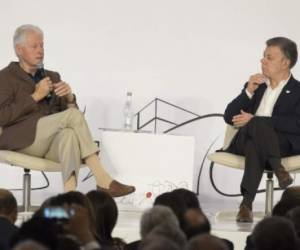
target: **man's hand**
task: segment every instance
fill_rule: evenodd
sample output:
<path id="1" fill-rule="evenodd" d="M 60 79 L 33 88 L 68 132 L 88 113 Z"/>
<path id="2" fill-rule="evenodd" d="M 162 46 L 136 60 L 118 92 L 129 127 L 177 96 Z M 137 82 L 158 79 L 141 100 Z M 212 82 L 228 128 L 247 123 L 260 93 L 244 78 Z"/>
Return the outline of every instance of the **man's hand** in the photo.
<path id="1" fill-rule="evenodd" d="M 53 84 L 50 78 L 49 77 L 45 77 L 45 78 L 41 80 L 41 81 L 36 84 L 34 93 L 31 95 L 33 99 L 37 102 L 41 100 L 46 97 L 49 93 L 49 92 L 53 90 Z"/>
<path id="2" fill-rule="evenodd" d="M 73 102 L 74 98 L 73 94 L 72 93 L 71 87 L 66 83 L 62 81 L 59 82 L 54 84 L 53 83 L 54 89 L 54 91 L 57 96 L 61 97 L 66 96 L 68 100 L 68 102 Z"/>
<path id="3" fill-rule="evenodd" d="M 239 115 L 234 116 L 232 120 L 234 127 L 242 127 L 250 121 L 254 116 L 253 114 L 245 112 L 242 109 L 241 112 Z"/>
<path id="4" fill-rule="evenodd" d="M 261 84 L 266 82 L 267 78 L 262 74 L 259 73 L 257 74 L 250 76 L 247 86 L 247 90 L 249 93 L 254 94 L 254 92 L 258 87 Z"/>

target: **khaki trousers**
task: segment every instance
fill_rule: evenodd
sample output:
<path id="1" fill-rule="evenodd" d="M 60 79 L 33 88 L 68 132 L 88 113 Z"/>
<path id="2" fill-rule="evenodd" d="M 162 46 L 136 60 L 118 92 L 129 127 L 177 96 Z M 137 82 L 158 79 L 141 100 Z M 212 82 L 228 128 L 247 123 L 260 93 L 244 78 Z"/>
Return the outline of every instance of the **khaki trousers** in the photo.
<path id="1" fill-rule="evenodd" d="M 83 115 L 78 109 L 72 108 L 66 109 L 68 110 L 51 115 L 43 117 L 38 121 L 35 139 L 32 145 L 19 151 L 20 152 L 30 155 L 45 158 L 57 162 L 62 166 L 62 175 L 64 184 L 74 172 L 77 180 L 80 167 L 84 158 L 100 151 L 93 141 L 90 131 Z"/>

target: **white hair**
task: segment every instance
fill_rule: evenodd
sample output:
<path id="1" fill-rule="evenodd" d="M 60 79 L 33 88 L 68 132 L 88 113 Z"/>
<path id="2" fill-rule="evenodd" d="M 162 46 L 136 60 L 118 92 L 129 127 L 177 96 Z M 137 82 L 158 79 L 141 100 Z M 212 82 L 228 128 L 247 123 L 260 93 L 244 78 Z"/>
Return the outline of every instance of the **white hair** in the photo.
<path id="1" fill-rule="evenodd" d="M 16 45 L 21 44 L 23 44 L 25 40 L 28 33 L 34 33 L 41 34 L 43 37 L 43 32 L 39 27 L 29 24 L 25 24 L 27 25 L 23 25 L 17 28 L 14 34 L 13 39 L 14 48 L 16 48 Z"/>

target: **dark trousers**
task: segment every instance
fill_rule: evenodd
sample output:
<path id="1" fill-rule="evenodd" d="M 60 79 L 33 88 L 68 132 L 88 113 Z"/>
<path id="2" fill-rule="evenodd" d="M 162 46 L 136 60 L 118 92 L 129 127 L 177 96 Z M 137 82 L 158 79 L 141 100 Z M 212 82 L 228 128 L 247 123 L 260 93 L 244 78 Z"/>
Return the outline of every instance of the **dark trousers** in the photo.
<path id="1" fill-rule="evenodd" d="M 274 170 L 280 166 L 281 166 L 281 157 L 292 155 L 292 147 L 288 140 L 281 134 L 275 131 L 272 124 L 271 118 L 267 117 L 254 117 L 243 127 L 241 128 L 233 139 L 229 147 L 226 151 L 236 154 L 245 156 L 245 168 L 241 184 L 241 193 L 248 201 L 253 202 L 265 169 L 270 170 Z"/>

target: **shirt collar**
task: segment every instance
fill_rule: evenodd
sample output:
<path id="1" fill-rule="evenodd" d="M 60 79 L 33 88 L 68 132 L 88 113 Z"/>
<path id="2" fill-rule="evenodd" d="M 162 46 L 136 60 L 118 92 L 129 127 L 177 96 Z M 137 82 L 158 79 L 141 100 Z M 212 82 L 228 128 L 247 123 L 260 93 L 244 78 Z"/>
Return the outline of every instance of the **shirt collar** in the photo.
<path id="1" fill-rule="evenodd" d="M 292 75 L 291 73 L 290 73 L 288 78 L 280 81 L 277 87 L 275 88 L 281 87 L 279 88 L 283 88 L 287 83 L 290 79 Z M 270 80 L 268 79 L 266 80 L 266 84 L 269 88 L 271 84 L 270 85 Z"/>

